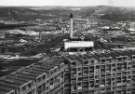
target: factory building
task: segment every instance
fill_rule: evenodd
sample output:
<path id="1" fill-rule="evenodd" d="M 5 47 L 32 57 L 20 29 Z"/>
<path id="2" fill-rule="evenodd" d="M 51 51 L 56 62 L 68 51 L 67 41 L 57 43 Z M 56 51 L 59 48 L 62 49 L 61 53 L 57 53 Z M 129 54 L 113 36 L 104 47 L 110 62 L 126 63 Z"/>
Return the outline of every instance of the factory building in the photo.
<path id="1" fill-rule="evenodd" d="M 111 52 L 101 53 L 97 52 L 99 53 L 80 55 L 70 55 L 65 57 L 67 61 L 70 65 L 70 80 L 71 90 L 70 94 L 135 94 L 135 51 L 109 51 Z"/>
<path id="2" fill-rule="evenodd" d="M 64 51 L 67 52 L 71 53 L 82 52 L 80 53 L 90 51 L 94 48 L 94 42 L 90 40 L 86 40 L 85 37 L 84 32 L 85 34 L 85 30 L 87 27 L 88 20 L 87 19 L 77 18 L 73 18 L 73 16 L 71 13 L 70 18 L 70 39 L 68 39 L 64 40 Z"/>
<path id="3" fill-rule="evenodd" d="M 86 41 L 82 40 L 78 41 L 80 40 L 76 40 L 72 41 L 68 41 L 64 42 L 64 47 L 65 51 L 70 52 L 82 52 L 91 51 L 93 49 L 94 45 L 95 44 L 91 41 Z"/>

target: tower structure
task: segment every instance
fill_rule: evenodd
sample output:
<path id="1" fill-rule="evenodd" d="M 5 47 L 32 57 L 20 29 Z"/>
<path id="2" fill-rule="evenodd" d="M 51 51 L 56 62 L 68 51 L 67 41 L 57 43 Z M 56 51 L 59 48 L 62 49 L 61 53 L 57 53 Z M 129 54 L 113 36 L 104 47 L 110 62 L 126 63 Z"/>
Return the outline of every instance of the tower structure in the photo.
<path id="1" fill-rule="evenodd" d="M 73 38 L 73 14 L 70 14 L 70 38 Z"/>
<path id="2" fill-rule="evenodd" d="M 65 41 L 64 42 L 64 50 L 67 52 L 86 52 L 91 50 L 94 46 L 94 42 L 90 40 L 85 40 L 84 32 L 86 27 L 87 27 L 87 24 L 88 20 L 86 19 L 78 18 L 74 18 L 72 13 L 71 15 L 70 13 L 70 32 L 69 36 L 70 34 L 70 39 L 69 39 Z"/>

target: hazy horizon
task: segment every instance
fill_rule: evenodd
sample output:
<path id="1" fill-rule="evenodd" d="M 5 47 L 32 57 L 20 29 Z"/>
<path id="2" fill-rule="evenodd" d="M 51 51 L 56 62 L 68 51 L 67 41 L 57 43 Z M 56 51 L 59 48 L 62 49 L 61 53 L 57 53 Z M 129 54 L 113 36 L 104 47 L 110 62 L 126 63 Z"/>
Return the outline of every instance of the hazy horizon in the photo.
<path id="1" fill-rule="evenodd" d="M 1 1 L 0 6 L 33 6 L 37 7 L 35 6 L 39 7 L 42 6 L 40 7 L 47 6 L 67 6 L 76 7 L 80 7 L 95 6 L 101 6 L 99 5 L 104 6 L 114 6 L 129 7 L 135 7 L 135 0 L 67 0 L 69 1 L 65 0 L 0 0 Z"/>

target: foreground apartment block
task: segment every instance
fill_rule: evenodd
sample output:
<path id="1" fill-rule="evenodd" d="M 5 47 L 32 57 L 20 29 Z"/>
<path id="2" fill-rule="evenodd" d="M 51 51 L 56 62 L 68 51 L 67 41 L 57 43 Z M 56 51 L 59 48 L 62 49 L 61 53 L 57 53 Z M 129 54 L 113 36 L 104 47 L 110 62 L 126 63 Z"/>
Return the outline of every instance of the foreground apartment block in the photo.
<path id="1" fill-rule="evenodd" d="M 135 51 L 109 51 L 111 52 L 101 53 L 96 53 L 90 54 L 69 56 L 65 57 L 68 63 L 69 62 L 70 64 L 70 75 L 71 83 L 70 81 L 71 86 L 71 90 L 70 94 L 135 94 Z"/>
<path id="2" fill-rule="evenodd" d="M 114 50 L 112 51 L 100 52 L 96 52 L 85 54 L 64 55 L 59 57 L 58 56 L 54 56 L 49 58 L 46 58 L 40 62 L 31 65 L 23 68 L 11 74 L 0 79 L 0 94 L 135 94 L 135 51 L 129 50 Z"/>
<path id="3" fill-rule="evenodd" d="M 62 59 L 63 58 L 55 57 L 50 58 L 36 64 L 33 64 L 24 68 L 21 69 L 13 73 L 0 79 L 0 94 L 66 94 L 66 92 L 64 91 L 68 91 L 70 90 L 66 90 L 67 89 L 63 87 L 66 86 L 66 83 L 69 83 L 67 78 L 69 74 L 68 75 L 66 74 L 68 70 L 67 66 L 65 65 Z"/>

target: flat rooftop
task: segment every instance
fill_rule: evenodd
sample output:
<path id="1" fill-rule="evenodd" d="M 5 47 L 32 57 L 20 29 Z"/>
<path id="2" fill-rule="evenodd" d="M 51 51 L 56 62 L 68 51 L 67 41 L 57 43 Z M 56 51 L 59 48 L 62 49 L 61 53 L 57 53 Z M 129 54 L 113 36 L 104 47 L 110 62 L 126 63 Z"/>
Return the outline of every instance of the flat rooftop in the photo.
<path id="1" fill-rule="evenodd" d="M 70 60 L 77 60 L 78 62 L 81 61 L 82 58 L 86 59 L 89 58 L 97 58 L 98 59 L 104 57 L 108 57 L 117 58 L 119 56 L 128 56 L 135 55 L 135 49 L 131 48 L 132 49 L 117 49 L 113 50 L 115 49 L 109 50 L 97 50 L 89 52 L 86 52 L 88 53 L 81 55 L 83 54 L 79 54 L 67 55 L 69 54 L 64 55 L 64 57 Z"/>
<path id="2" fill-rule="evenodd" d="M 6 76 L 1 77 L 0 80 L 0 91 L 4 93 L 3 94 L 5 93 L 3 92 L 7 92 L 13 89 L 15 89 L 29 82 L 29 81 L 33 81 L 34 80 L 39 76 L 44 73 L 48 74 L 51 69 L 57 66 L 60 66 L 61 63 L 63 63 L 63 58 L 59 57 L 51 57 L 49 58 L 44 60 L 44 59 L 42 60 L 38 63 L 39 62 L 35 63 L 34 63 L 30 65 L 20 69 Z"/>

